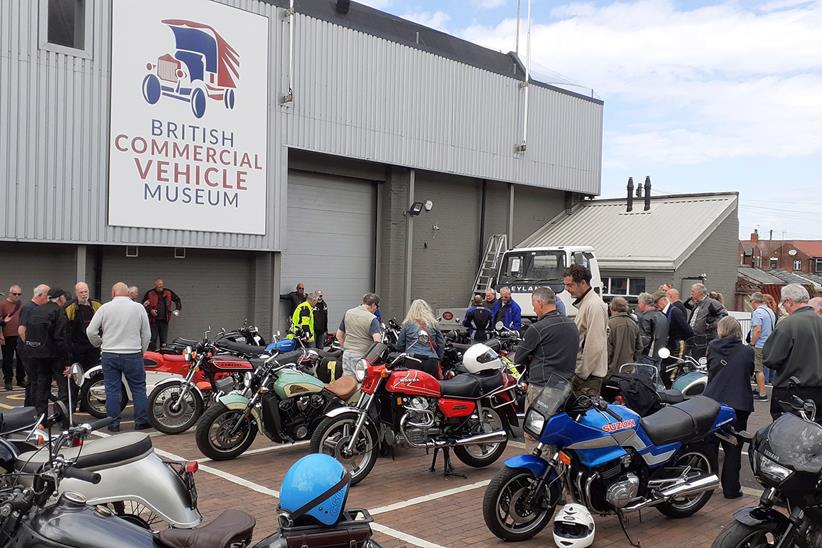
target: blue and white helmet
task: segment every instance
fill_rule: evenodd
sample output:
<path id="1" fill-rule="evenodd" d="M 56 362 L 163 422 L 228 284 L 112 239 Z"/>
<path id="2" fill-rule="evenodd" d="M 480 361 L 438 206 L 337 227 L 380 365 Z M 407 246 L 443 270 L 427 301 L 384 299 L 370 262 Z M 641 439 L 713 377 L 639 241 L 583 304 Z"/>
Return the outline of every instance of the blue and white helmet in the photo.
<path id="1" fill-rule="evenodd" d="M 326 454 L 310 454 L 296 461 L 290 468 L 282 480 L 279 509 L 287 513 L 288 520 L 297 525 L 303 518 L 308 517 L 323 525 L 332 526 L 338 522 L 344 510 L 351 479 L 350 475 L 339 461 Z"/>

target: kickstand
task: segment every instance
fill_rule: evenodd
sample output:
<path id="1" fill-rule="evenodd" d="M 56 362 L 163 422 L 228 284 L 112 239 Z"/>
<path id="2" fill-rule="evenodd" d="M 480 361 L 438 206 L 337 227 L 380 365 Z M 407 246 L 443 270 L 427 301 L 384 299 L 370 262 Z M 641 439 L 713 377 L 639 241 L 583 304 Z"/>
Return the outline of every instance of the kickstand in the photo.
<path id="1" fill-rule="evenodd" d="M 625 536 L 629 544 L 635 548 L 641 548 L 641 542 L 634 543 L 628 534 L 627 530 L 624 523 L 625 519 L 624 513 L 622 511 L 618 511 L 617 513 L 620 525 Z"/>
<path id="2" fill-rule="evenodd" d="M 431 466 L 428 470 L 434 473 L 438 452 L 442 449 L 444 462 L 444 477 L 459 477 L 467 479 L 467 476 L 455 472 L 450 458 L 450 447 L 443 447 L 443 448 L 434 448 L 434 452 Z"/>

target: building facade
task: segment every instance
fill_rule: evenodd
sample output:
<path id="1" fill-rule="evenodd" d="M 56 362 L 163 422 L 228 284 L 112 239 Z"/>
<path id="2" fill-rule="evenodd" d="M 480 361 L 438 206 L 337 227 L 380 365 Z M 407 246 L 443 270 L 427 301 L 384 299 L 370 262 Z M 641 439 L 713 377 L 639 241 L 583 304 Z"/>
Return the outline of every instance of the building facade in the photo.
<path id="1" fill-rule="evenodd" d="M 755 230 L 748 240 L 740 240 L 738 249 L 740 265 L 764 269 L 777 269 L 792 272 L 810 274 L 822 274 L 822 240 L 786 240 L 760 239 L 758 230 Z"/>
<path id="2" fill-rule="evenodd" d="M 534 81 L 524 85 L 524 69 L 515 55 L 498 53 L 353 2 L 347 10 L 330 2 L 297 1 L 292 14 L 285 0 L 177 0 L 90 0 L 55 3 L 44 0 L 7 0 L 0 7 L 0 193 L 3 197 L 0 237 L 0 284 L 20 283 L 28 290 L 40 281 L 69 289 L 78 280 L 89 281 L 93 295 L 107 300 L 111 283 L 120 280 L 147 290 L 157 275 L 183 298 L 183 314 L 172 322 L 172 334 L 192 337 L 204 329 L 234 328 L 247 319 L 266 332 L 285 327 L 280 297 L 301 280 L 308 290 L 324 289 L 332 325 L 368 290 L 381 294 L 386 315 L 402 317 L 409 298 L 427 298 L 435 307 L 464 302 L 470 292 L 484 243 L 490 234 L 506 231 L 515 242 L 583 198 L 600 192 L 603 102 Z M 415 201 L 432 205 L 415 217 L 406 213 Z"/>

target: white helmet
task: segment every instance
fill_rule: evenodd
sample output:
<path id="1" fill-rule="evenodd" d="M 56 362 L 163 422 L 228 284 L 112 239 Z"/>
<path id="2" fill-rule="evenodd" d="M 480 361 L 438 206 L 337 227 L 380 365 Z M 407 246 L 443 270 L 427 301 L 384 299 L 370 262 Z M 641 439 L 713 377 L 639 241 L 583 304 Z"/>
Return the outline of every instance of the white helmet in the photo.
<path id="1" fill-rule="evenodd" d="M 470 373 L 478 373 L 491 370 L 499 370 L 504 369 L 505 365 L 496 352 L 492 349 L 484 344 L 479 343 L 473 345 L 466 350 L 463 356 L 463 367 Z"/>
<path id="2" fill-rule="evenodd" d="M 593 544 L 595 533 L 595 523 L 590 513 L 586 507 L 580 504 L 572 503 L 561 508 L 554 517 L 553 535 L 556 546 L 560 548 L 587 548 Z"/>

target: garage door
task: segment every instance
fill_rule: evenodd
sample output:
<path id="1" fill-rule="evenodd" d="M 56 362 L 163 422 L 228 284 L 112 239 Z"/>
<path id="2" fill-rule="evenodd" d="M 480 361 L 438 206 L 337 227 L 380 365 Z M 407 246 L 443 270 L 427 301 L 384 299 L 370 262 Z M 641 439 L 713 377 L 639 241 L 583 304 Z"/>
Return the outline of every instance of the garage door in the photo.
<path id="1" fill-rule="evenodd" d="M 335 330 L 346 310 L 360 304 L 363 293 L 374 290 L 376 185 L 370 182 L 290 170 L 288 185 L 287 248 L 283 254 L 281 276 L 281 295 L 292 291 L 298 282 L 304 282 L 307 292 L 321 288 L 329 308 L 329 330 Z"/>

